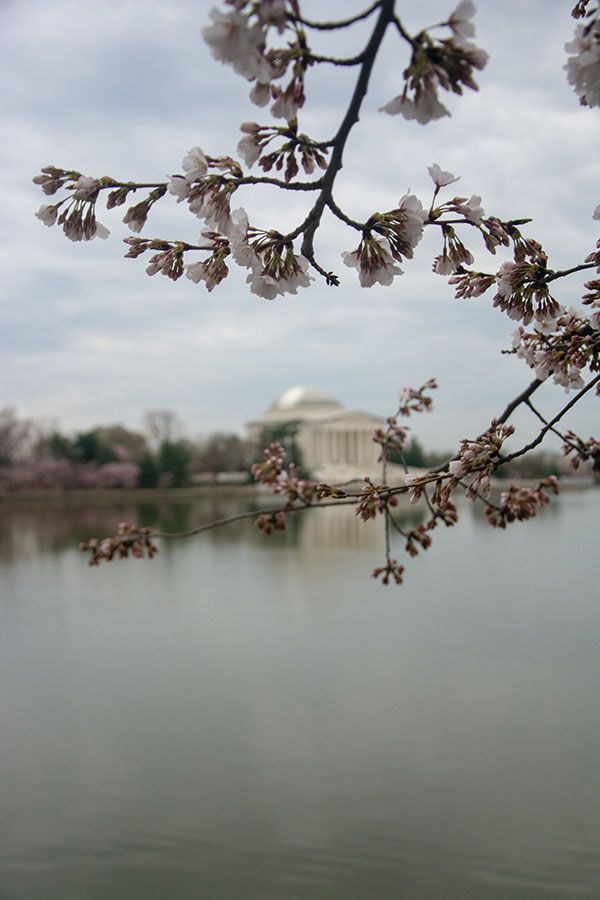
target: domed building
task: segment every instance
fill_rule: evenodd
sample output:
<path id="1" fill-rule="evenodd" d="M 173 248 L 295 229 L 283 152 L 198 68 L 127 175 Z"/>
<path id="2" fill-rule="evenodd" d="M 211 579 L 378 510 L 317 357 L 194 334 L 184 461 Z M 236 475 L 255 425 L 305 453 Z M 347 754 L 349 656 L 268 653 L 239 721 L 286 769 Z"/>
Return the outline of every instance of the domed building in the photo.
<path id="1" fill-rule="evenodd" d="M 318 389 L 301 386 L 296 386 L 288 389 L 269 406 L 261 418 L 247 423 L 249 438 L 256 443 L 278 437 L 278 433 L 292 437 L 301 454 L 302 465 L 315 480 L 337 482 L 360 479 L 366 475 L 379 480 L 381 472 L 381 464 L 378 460 L 380 447 L 371 440 L 374 430 L 385 425 L 384 419 L 365 412 L 346 409 L 340 402 Z"/>

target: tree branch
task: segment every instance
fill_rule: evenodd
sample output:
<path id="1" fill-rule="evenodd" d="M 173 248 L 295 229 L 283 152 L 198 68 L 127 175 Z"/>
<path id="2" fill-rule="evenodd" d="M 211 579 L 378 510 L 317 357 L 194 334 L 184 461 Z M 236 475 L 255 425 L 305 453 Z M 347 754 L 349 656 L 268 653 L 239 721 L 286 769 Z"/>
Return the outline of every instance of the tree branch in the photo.
<path id="1" fill-rule="evenodd" d="M 555 272 L 551 272 L 544 280 L 546 284 L 559 278 L 564 277 L 570 274 L 592 268 L 596 268 L 596 263 L 589 263 L 585 264 L 581 264 L 565 270 Z"/>
<path id="2" fill-rule="evenodd" d="M 313 54 L 311 53 L 309 58 L 311 62 L 322 63 L 328 63 L 336 66 L 347 67 L 358 65 L 364 60 L 364 52 L 362 52 L 353 57 L 345 58 L 337 58 Z"/>
<path id="3" fill-rule="evenodd" d="M 600 374 L 594 378 L 571 399 L 541 430 L 537 437 L 531 442 L 520 449 L 506 456 L 501 457 L 501 465 L 509 462 L 516 458 L 525 454 L 537 446 L 543 441 L 546 434 L 553 429 L 553 427 L 584 395 L 600 382 Z"/>
<path id="4" fill-rule="evenodd" d="M 251 518 L 256 518 L 262 515 L 269 515 L 280 512 L 288 513 L 301 511 L 307 509 L 346 505 L 356 505 L 356 498 L 351 498 L 319 502 L 318 504 L 287 507 L 272 507 L 240 513 L 209 522 L 184 532 L 152 532 L 151 537 L 165 539 L 181 539 L 191 537 L 215 528 Z"/>
<path id="5" fill-rule="evenodd" d="M 292 17 L 292 20 L 304 26 L 317 30 L 334 30 L 348 27 L 356 23 L 369 17 L 381 4 L 383 0 L 376 0 L 372 5 L 362 12 L 352 17 L 342 20 L 326 22 L 319 22 L 305 19 L 301 17 Z"/>
<path id="6" fill-rule="evenodd" d="M 393 17 L 394 0 L 382 0 L 372 8 L 380 7 L 380 13 L 369 41 L 364 51 L 364 57 L 351 101 L 334 139 L 332 153 L 328 167 L 323 177 L 321 191 L 312 209 L 303 224 L 304 237 L 302 245 L 302 254 L 312 262 L 314 258 L 314 236 L 325 208 L 331 199 L 332 189 L 338 173 L 342 167 L 344 148 L 351 129 L 359 120 L 359 114 L 362 103 L 367 92 L 370 76 L 377 53 L 389 24 Z"/>
<path id="7" fill-rule="evenodd" d="M 536 377 L 529 385 L 526 389 L 509 403 L 504 411 L 496 420 L 500 423 L 505 423 L 520 404 L 524 403 L 528 403 L 529 399 L 532 395 L 541 385 L 544 382 Z"/>
<path id="8" fill-rule="evenodd" d="M 235 178 L 228 182 L 235 185 L 264 184 L 273 185 L 286 190 L 305 191 L 315 191 L 321 189 L 323 182 L 323 177 L 311 182 L 302 182 L 296 181 L 292 182 L 288 182 L 275 178 L 267 176 L 252 176 L 248 175 L 240 178 Z"/>

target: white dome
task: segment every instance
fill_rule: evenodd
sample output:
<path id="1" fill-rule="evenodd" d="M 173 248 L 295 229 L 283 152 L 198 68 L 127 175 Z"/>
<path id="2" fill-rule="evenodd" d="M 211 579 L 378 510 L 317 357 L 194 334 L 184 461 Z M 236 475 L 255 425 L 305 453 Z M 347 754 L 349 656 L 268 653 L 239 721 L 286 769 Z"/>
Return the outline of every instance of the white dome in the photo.
<path id="1" fill-rule="evenodd" d="M 319 389 L 302 386 L 295 386 L 288 389 L 272 404 L 271 409 L 289 410 L 294 408 L 310 406 L 327 407 L 333 409 L 343 409 L 342 404 Z"/>

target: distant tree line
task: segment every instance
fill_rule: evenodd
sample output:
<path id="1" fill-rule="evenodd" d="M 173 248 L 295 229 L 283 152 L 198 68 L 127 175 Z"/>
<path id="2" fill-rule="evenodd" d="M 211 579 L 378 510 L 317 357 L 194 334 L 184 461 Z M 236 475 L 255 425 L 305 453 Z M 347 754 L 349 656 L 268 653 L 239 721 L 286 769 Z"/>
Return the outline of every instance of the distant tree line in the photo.
<path id="1" fill-rule="evenodd" d="M 216 433 L 194 440 L 184 436 L 182 426 L 174 413 L 168 410 L 154 410 L 146 413 L 143 420 L 143 430 L 137 431 L 118 424 L 100 426 L 68 435 L 56 427 L 20 417 L 14 408 L 0 409 L 0 490 L 100 488 L 133 488 L 185 487 L 193 483 L 194 477 L 204 473 L 206 481 L 222 472 L 248 472 L 253 459 L 253 450 L 244 439 L 235 434 Z"/>
<path id="2" fill-rule="evenodd" d="M 154 488 L 185 487 L 196 482 L 208 482 L 237 473 L 242 481 L 253 463 L 262 459 L 263 448 L 273 441 L 281 442 L 304 475 L 302 455 L 295 438 L 299 422 L 273 426 L 263 431 L 256 445 L 234 433 L 217 432 L 193 440 L 185 436 L 183 427 L 175 414 L 168 410 L 151 410 L 144 415 L 142 431 L 132 430 L 120 424 L 104 425 L 69 435 L 54 426 L 19 417 L 14 408 L 0 409 L 0 491 L 42 489 Z M 556 453 L 540 452 L 512 462 L 498 471 L 498 477 L 537 478 L 565 472 L 564 460 Z M 390 461 L 414 467 L 432 468 L 448 459 L 451 453 L 428 452 L 414 436 L 407 444 L 402 459 L 391 454 Z"/>

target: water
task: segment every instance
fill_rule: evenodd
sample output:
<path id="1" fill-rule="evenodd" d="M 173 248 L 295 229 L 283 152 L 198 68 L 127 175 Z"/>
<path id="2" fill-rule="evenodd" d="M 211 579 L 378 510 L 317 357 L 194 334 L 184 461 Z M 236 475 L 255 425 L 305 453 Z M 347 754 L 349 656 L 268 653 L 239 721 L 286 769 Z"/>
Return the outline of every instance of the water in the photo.
<path id="1" fill-rule="evenodd" d="M 564 494 L 538 522 L 495 533 L 467 507 L 460 527 L 436 533 L 433 549 L 409 564 L 404 587 L 380 587 L 367 576 L 381 560 L 379 525 L 361 526 L 347 509 L 303 514 L 288 535 L 264 539 L 247 523 L 166 546 L 155 561 L 119 563 L 89 571 L 75 545 L 84 535 L 109 533 L 123 517 L 179 528 L 234 511 L 235 501 L 66 508 L 19 506 L 3 510 L 0 544 L 0 778 L 0 899 L 7 900 L 546 900 L 600 897 L 600 679 L 597 530 L 600 490 Z"/>

